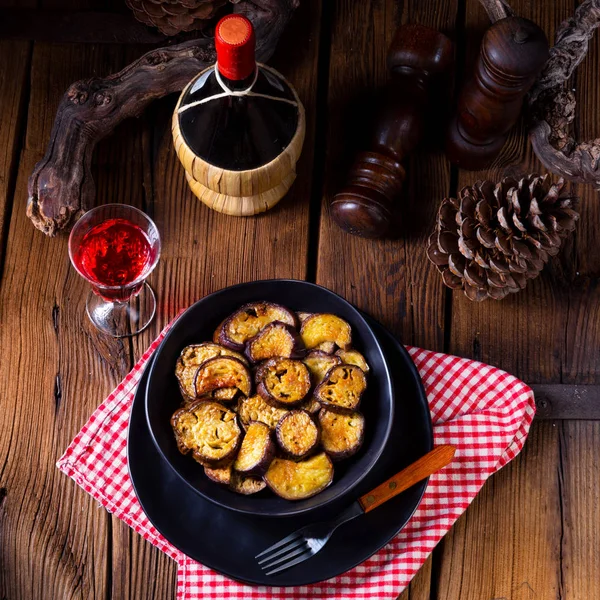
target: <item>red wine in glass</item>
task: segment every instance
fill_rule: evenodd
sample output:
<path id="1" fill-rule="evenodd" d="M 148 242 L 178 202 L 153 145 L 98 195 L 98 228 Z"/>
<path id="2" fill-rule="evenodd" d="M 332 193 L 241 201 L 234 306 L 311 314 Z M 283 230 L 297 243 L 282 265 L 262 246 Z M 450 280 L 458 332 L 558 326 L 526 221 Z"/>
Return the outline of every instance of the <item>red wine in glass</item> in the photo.
<path id="1" fill-rule="evenodd" d="M 92 285 L 92 292 L 88 297 L 86 306 L 89 317 L 99 329 L 115 337 L 122 337 L 138 333 L 148 325 L 155 313 L 156 301 L 152 290 L 145 280 L 158 262 L 160 251 L 160 239 L 156 226 L 148 216 L 134 207 L 118 204 L 110 204 L 95 208 L 83 215 L 73 228 L 69 240 L 69 253 L 74 268 Z"/>
<path id="2" fill-rule="evenodd" d="M 138 290 L 127 287 L 143 275 L 145 270 L 151 262 L 152 252 L 151 244 L 141 227 L 125 219 L 119 218 L 112 218 L 92 227 L 83 237 L 79 248 L 74 257 L 80 269 L 86 273 L 90 281 L 95 281 L 98 285 L 95 291 L 108 300 L 125 301 Z M 115 290 L 106 288 L 114 288 L 118 286 Z M 143 284 L 138 284 L 138 289 Z"/>

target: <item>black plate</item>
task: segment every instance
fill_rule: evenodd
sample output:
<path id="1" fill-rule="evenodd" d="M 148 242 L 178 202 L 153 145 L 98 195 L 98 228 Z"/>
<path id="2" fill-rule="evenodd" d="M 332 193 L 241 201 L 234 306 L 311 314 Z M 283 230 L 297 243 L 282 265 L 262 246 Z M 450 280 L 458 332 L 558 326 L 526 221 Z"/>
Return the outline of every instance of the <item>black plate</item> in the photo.
<path id="1" fill-rule="evenodd" d="M 133 403 L 128 436 L 128 466 L 135 491 L 144 511 L 157 530 L 177 548 L 195 560 L 233 579 L 250 584 L 277 586 L 307 585 L 337 576 L 363 562 L 385 545 L 402 529 L 416 509 L 426 488 L 426 481 L 414 486 L 370 513 L 362 516 L 337 530 L 323 550 L 314 557 L 284 572 L 268 577 L 258 568 L 254 556 L 289 533 L 310 522 L 330 518 L 352 501 L 433 448 L 433 431 L 425 393 L 416 368 L 402 345 L 377 323 L 371 320 L 370 324 L 377 333 L 394 376 L 396 389 L 401 390 L 397 398 L 393 434 L 376 467 L 343 503 L 329 506 L 308 515 L 279 519 L 249 516 L 222 508 L 194 493 L 175 473 L 158 452 L 149 433 L 144 410 L 144 398 L 148 375 L 147 368 L 140 383 Z"/>
<path id="2" fill-rule="evenodd" d="M 180 316 L 156 351 L 147 386 L 146 399 L 146 411 L 150 432 L 160 453 L 183 480 L 198 494 L 222 507 L 258 516 L 285 517 L 307 513 L 337 501 L 353 490 L 375 466 L 388 440 L 393 420 L 394 394 L 391 375 L 377 338 L 359 311 L 341 297 L 327 289 L 305 281 L 287 280 L 267 280 L 231 286 L 203 298 L 188 309 Z M 364 354 L 371 369 L 368 386 L 360 406 L 366 421 L 364 442 L 359 452 L 350 459 L 336 463 L 333 483 L 322 492 L 308 499 L 292 502 L 278 497 L 268 489 L 251 496 L 240 495 L 208 479 L 203 470 L 192 458 L 179 452 L 169 419 L 180 406 L 181 398 L 174 368 L 182 349 L 189 344 L 211 339 L 214 331 L 222 320 L 245 303 L 262 300 L 278 303 L 297 311 L 333 313 L 348 321 L 352 328 L 353 346 Z"/>

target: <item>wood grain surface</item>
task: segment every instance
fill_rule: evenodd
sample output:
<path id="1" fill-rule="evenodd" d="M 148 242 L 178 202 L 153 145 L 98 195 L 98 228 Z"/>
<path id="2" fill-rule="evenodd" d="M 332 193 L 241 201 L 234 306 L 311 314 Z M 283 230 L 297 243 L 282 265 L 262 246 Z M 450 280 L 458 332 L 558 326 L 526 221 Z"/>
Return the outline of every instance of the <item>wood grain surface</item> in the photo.
<path id="1" fill-rule="evenodd" d="M 553 419 L 600 420 L 600 386 L 596 385 L 558 384 L 533 384 L 532 388 L 535 394 L 536 408 L 536 419 Z"/>
<path id="2" fill-rule="evenodd" d="M 473 505 L 443 542 L 438 590 L 440 598 L 508 598 L 517 600 L 535 598 L 587 598 L 565 590 L 568 579 L 570 587 L 582 573 L 567 570 L 564 548 L 567 524 L 564 509 L 565 497 L 571 496 L 581 516 L 592 510 L 590 494 L 568 486 L 580 487 L 574 478 L 565 479 L 563 428 L 572 426 L 565 423 L 535 423 L 523 453 L 504 470 L 487 483 Z M 453 353 L 480 359 L 517 374 L 529 383 L 597 383 L 600 376 L 600 354 L 597 340 L 592 339 L 598 326 L 598 297 L 593 295 L 598 282 L 598 269 L 585 272 L 579 264 L 578 250 L 581 238 L 598 234 L 598 194 L 576 185 L 576 193 L 582 196 L 581 219 L 577 232 L 558 257 L 554 258 L 539 278 L 531 282 L 524 293 L 507 298 L 502 302 L 473 305 L 460 293 L 453 293 L 449 350 Z M 522 122 L 514 131 L 494 165 L 486 172 L 458 172 L 458 189 L 482 178 L 497 179 L 526 172 L 545 172 L 524 137 L 524 127 Z M 540 24 L 552 43 L 557 25 L 572 13 L 573 3 L 565 0 L 540 4 L 519 0 L 510 3 L 516 13 Z M 467 0 L 464 29 L 472 34 L 466 50 L 468 65 L 477 51 L 478 40 L 487 26 L 487 20 L 476 0 Z M 600 132 L 600 114 L 597 104 L 585 111 L 589 126 Z M 599 57 L 597 52 L 589 55 L 590 61 L 581 67 L 583 74 L 589 68 L 597 70 Z M 592 258 L 588 264 L 591 268 L 598 250 L 590 243 L 580 254 Z M 579 537 L 577 542 L 585 547 L 598 533 L 600 522 L 596 519 L 586 543 Z M 594 423 L 582 423 L 581 427 L 593 438 Z M 600 583 L 596 580 L 590 597 L 600 596 Z M 597 568 L 598 556 L 589 561 L 590 568 Z M 588 93 L 583 86 L 577 86 L 580 92 Z M 571 370 L 576 373 L 574 379 L 568 378 Z M 594 452 L 591 444 L 587 450 L 591 456 Z"/>
<path id="3" fill-rule="evenodd" d="M 3 114 L 0 120 L 0 139 L 4 141 L 0 147 L 0 264 L 2 264 L 6 230 L 12 207 L 16 176 L 18 155 L 25 122 L 25 101 L 31 50 L 31 44 L 24 42 L 18 42 L 0 41 L 0 104 Z"/>
<path id="4" fill-rule="evenodd" d="M 332 11 L 327 106 L 326 155 L 316 273 L 316 282 L 335 291 L 382 322 L 405 342 L 441 351 L 444 347 L 444 311 L 446 294 L 437 271 L 425 257 L 425 241 L 432 227 L 439 199 L 448 193 L 450 185 L 450 168 L 444 157 L 433 146 L 412 156 L 408 162 L 404 197 L 400 202 L 398 240 L 368 240 L 349 235 L 338 228 L 329 217 L 329 203 L 342 184 L 353 159 L 367 135 L 373 95 L 387 78 L 385 61 L 388 48 L 398 23 L 413 22 L 436 28 L 451 35 L 459 8 L 457 2 L 416 1 L 399 4 L 392 1 L 336 2 Z M 409 598 L 416 586 L 416 593 L 429 597 L 428 564 L 422 578 L 413 581 L 401 598 Z"/>
<path id="5" fill-rule="evenodd" d="M 574 189 L 582 197 L 580 226 L 559 256 L 524 291 L 501 302 L 471 303 L 460 293 L 446 290 L 424 253 L 440 199 L 481 178 L 496 178 L 542 169 L 532 153 L 521 121 L 493 166 L 483 173 L 452 169 L 437 148 L 434 135 L 407 164 L 407 180 L 398 216 L 397 240 L 365 241 L 342 232 L 329 219 L 329 206 L 365 136 L 375 92 L 386 79 L 385 56 L 397 24 L 411 22 L 439 28 L 456 42 L 457 87 L 468 74 L 489 20 L 477 0 L 331 0 L 303 0 L 272 62 L 295 85 L 307 111 L 307 136 L 296 182 L 287 197 L 271 212 L 253 219 L 238 219 L 211 212 L 190 193 L 171 143 L 169 121 L 176 97 L 157 101 L 140 119 L 126 122 L 98 146 L 94 164 L 98 203 L 125 202 L 142 208 L 156 220 L 164 242 L 162 258 L 150 281 L 159 299 L 157 319 L 147 331 L 129 342 L 102 338 L 88 323 L 84 308 L 88 287 L 69 265 L 66 235 L 51 240 L 33 228 L 25 215 L 26 181 L 36 161 L 43 155 L 58 102 L 67 86 L 76 79 L 115 72 L 148 50 L 119 37 L 111 44 L 108 33 L 86 16 L 105 11 L 128 18 L 121 0 L 52 0 L 19 2 L 0 0 L 0 22 L 3 8 L 57 11 L 56 19 L 75 11 L 78 27 L 38 35 L 32 26 L 17 40 L 0 40 L 0 348 L 0 598 L 8 600 L 120 599 L 175 599 L 175 564 L 106 511 L 55 468 L 55 462 L 95 408 L 126 373 L 164 325 L 183 308 L 208 293 L 241 281 L 278 277 L 309 279 L 336 291 L 389 327 L 403 342 L 489 362 L 535 385 L 539 414 L 523 452 L 485 485 L 476 500 L 437 548 L 400 598 L 404 600 L 591 600 L 600 597 L 599 443 L 600 335 L 600 246 L 597 242 L 600 211 L 599 193 L 580 185 Z M 573 82 L 578 102 L 575 132 L 582 140 L 600 136 L 600 42 L 595 39 Z M 572 1 L 537 2 L 512 0 L 514 11 L 539 23 L 552 41 L 557 25 L 574 11 Z M 152 43 L 154 31 L 139 40 Z"/>

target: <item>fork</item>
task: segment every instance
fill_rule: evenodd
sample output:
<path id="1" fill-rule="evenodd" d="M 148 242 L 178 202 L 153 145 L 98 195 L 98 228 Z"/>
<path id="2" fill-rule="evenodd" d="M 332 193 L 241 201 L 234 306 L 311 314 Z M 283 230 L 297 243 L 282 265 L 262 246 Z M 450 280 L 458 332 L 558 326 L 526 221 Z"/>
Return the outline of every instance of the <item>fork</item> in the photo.
<path id="1" fill-rule="evenodd" d="M 307 525 L 264 550 L 255 557 L 266 575 L 272 575 L 287 569 L 304 561 L 318 553 L 326 544 L 335 530 L 343 524 L 363 514 L 367 513 L 444 467 L 452 461 L 456 448 L 450 445 L 440 445 L 366 494 L 362 496 L 345 510 L 334 520 Z"/>

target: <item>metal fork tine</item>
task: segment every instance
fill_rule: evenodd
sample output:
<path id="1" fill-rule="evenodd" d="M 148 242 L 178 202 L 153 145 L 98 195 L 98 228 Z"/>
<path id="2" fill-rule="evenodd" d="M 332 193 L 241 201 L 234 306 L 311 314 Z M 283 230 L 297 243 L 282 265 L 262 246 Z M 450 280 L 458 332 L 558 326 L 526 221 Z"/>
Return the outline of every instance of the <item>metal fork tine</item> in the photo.
<path id="1" fill-rule="evenodd" d="M 305 540 L 301 537 L 296 539 L 295 539 L 285 546 L 277 550 L 273 553 L 265 556 L 258 561 L 259 566 L 266 562 L 271 562 L 275 558 L 283 554 L 285 554 L 294 550 L 301 545 Z"/>
<path id="2" fill-rule="evenodd" d="M 315 554 L 314 553 L 313 550 L 309 548 L 308 550 L 290 562 L 285 563 L 274 569 L 266 572 L 266 575 L 271 575 L 287 569 L 306 560 Z"/>
<path id="3" fill-rule="evenodd" d="M 297 545 L 286 554 L 275 559 L 276 560 L 269 561 L 260 566 L 263 570 L 272 568 L 280 563 L 289 561 L 305 551 L 309 548 L 305 540 L 301 540 L 303 542 Z"/>
<path id="4" fill-rule="evenodd" d="M 300 531 L 296 531 L 294 532 L 278 542 L 274 544 L 255 556 L 256 559 L 258 559 L 262 556 L 269 553 L 274 550 L 290 542 L 295 538 L 299 537 Z"/>

